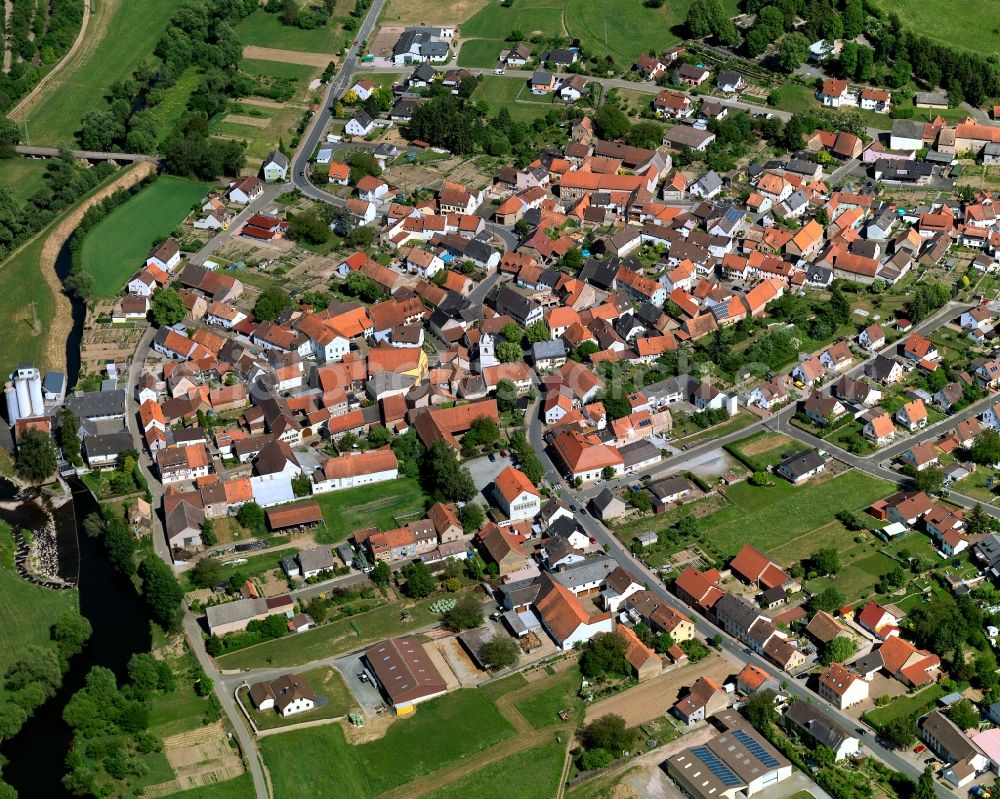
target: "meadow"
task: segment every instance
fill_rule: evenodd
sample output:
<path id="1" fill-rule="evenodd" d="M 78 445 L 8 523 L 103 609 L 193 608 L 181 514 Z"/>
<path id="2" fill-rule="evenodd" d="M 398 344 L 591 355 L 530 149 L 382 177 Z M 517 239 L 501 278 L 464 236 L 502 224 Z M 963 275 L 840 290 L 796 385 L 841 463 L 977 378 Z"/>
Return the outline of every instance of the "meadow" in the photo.
<path id="1" fill-rule="evenodd" d="M 983 57 L 1000 52 L 1000 35 L 997 24 L 998 9 L 995 0 L 940 0 L 934 3 L 916 2 L 909 0 L 879 0 L 878 5 L 887 13 L 898 12 L 905 26 L 917 33 L 944 44 L 972 51 Z"/>
<path id="2" fill-rule="evenodd" d="M 583 703 L 577 696 L 577 691 L 580 685 L 581 675 L 578 669 L 574 667 L 562 672 L 559 680 L 552 685 L 515 702 L 515 707 L 534 729 L 538 729 L 563 723 L 558 714 L 560 710 L 576 710 L 572 719 L 580 719 Z"/>
<path id="3" fill-rule="evenodd" d="M 0 160 L 0 183 L 10 190 L 17 201 L 22 202 L 28 199 L 39 189 L 45 186 L 44 176 L 48 160 L 15 157 Z"/>
<path id="4" fill-rule="evenodd" d="M 127 4 L 122 0 L 104 0 L 96 4 L 83 45 L 60 72 L 44 88 L 40 98 L 27 112 L 18 115 L 17 122 L 27 124 L 28 134 L 26 142 L 35 145 L 72 145 L 81 120 L 86 113 L 100 105 L 95 101 L 105 96 L 112 84 L 131 75 L 141 62 L 148 58 L 176 9 L 176 4 L 151 0 L 134 0 Z"/>
<path id="5" fill-rule="evenodd" d="M 186 217 L 193 205 L 205 196 L 211 184 L 197 182 L 164 175 L 112 212 L 86 235 L 81 252 L 84 268 L 93 278 L 95 295 L 102 297 L 114 296 L 143 264 L 155 240 L 165 237 Z"/>
<path id="6" fill-rule="evenodd" d="M 326 25 L 309 30 L 283 24 L 279 13 L 269 13 L 262 9 L 255 10 L 237 26 L 236 32 L 242 44 L 305 52 L 334 54 L 352 40 L 352 34 L 343 28 L 343 24 L 353 6 L 351 0 L 339 0 L 332 16 Z"/>
<path id="7" fill-rule="evenodd" d="M 552 740 L 499 760 L 443 788 L 426 795 L 426 799 L 466 799 L 471 796 L 480 799 L 533 799 L 558 795 L 559 783 L 564 765 L 566 744 L 558 741 L 553 734 Z"/>

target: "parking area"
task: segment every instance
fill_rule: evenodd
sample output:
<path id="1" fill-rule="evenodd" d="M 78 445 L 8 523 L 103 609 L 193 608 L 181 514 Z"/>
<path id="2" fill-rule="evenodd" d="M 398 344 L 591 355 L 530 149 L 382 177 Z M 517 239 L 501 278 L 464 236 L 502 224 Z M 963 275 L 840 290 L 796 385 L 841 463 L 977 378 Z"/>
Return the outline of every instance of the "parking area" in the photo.
<path id="1" fill-rule="evenodd" d="M 477 490 L 481 492 L 488 486 L 505 467 L 512 465 L 510 458 L 495 454 L 495 460 L 491 461 L 488 457 L 481 457 L 470 460 L 465 464 L 469 469 Z"/>
<path id="2" fill-rule="evenodd" d="M 364 672 L 360 654 L 353 654 L 338 659 L 333 662 L 333 666 L 340 672 L 352 693 L 366 715 L 373 718 L 385 704 L 377 688 L 368 680 L 361 680 L 358 675 Z"/>

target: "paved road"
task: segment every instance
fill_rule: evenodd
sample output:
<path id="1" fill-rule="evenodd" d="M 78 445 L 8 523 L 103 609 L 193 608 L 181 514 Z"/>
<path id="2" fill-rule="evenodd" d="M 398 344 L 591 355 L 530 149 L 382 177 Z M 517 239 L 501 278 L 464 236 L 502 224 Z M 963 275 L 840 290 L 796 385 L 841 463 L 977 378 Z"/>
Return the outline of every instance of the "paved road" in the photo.
<path id="1" fill-rule="evenodd" d="M 249 204 L 232 219 L 228 228 L 217 233 L 209 238 L 205 245 L 189 258 L 191 263 L 200 265 L 210 258 L 214 253 L 239 231 L 243 224 L 250 216 L 263 210 L 281 194 L 292 189 L 291 183 L 271 183 L 265 184 L 261 195 Z"/>
<path id="2" fill-rule="evenodd" d="M 355 44 L 350 45 L 341 62 L 337 76 L 330 82 L 327 92 L 302 140 L 298 151 L 292 161 L 292 181 L 307 197 L 343 206 L 344 200 L 316 187 L 310 180 L 310 159 L 315 151 L 332 117 L 331 106 L 347 89 L 356 64 L 360 49 L 359 44 L 371 36 L 386 0 L 374 0 L 356 34 Z"/>
<path id="3" fill-rule="evenodd" d="M 144 161 L 148 162 L 159 163 L 160 158 L 152 155 L 112 152 L 77 150 L 68 151 L 76 158 L 90 160 L 111 160 L 119 162 L 139 162 Z M 22 155 L 48 158 L 57 156 L 61 152 L 60 148 L 23 145 L 15 145 L 15 151 Z"/>

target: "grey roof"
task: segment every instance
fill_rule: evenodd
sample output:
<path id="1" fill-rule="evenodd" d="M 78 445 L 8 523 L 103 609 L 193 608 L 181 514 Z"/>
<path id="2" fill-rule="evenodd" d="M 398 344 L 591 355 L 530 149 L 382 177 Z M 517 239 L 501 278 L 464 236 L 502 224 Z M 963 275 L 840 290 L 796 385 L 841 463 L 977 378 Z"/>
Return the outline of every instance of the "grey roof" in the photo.
<path id="1" fill-rule="evenodd" d="M 941 749 L 938 753 L 955 762 L 965 760 L 983 752 L 971 739 L 940 710 L 934 710 L 922 719 L 921 728 L 940 744 Z"/>
<path id="2" fill-rule="evenodd" d="M 548 84 L 552 82 L 553 78 L 552 73 L 544 70 L 537 70 L 532 73 L 531 82 L 533 84 Z"/>
<path id="3" fill-rule="evenodd" d="M 557 339 L 535 342 L 532 346 L 532 359 L 536 362 L 540 360 L 560 358 L 566 357 L 567 353 L 565 343 L 563 339 Z"/>
<path id="4" fill-rule="evenodd" d="M 84 446 L 87 457 L 104 457 L 115 456 L 124 451 L 133 448 L 134 444 L 131 435 L 124 430 L 108 434 L 87 436 L 84 441 Z"/>
<path id="5" fill-rule="evenodd" d="M 411 76 L 411 80 L 415 79 L 423 81 L 432 81 L 437 72 L 428 63 L 421 63 L 414 71 Z"/>
<path id="6" fill-rule="evenodd" d="M 266 599 L 255 598 L 251 599 L 243 599 L 217 605 L 206 607 L 206 615 L 210 629 L 217 626 L 250 619 L 267 611 Z"/>
<path id="7" fill-rule="evenodd" d="M 718 74 L 716 82 L 717 86 L 732 85 L 736 85 L 741 79 L 741 75 L 735 71 L 727 70 L 721 70 Z"/>
<path id="8" fill-rule="evenodd" d="M 571 50 L 562 48 L 559 48 L 548 51 L 544 57 L 544 61 L 556 64 L 563 64 L 568 65 L 574 63 L 577 55 Z"/>
<path id="9" fill-rule="evenodd" d="M 593 558 L 571 566 L 552 575 L 553 579 L 570 590 L 588 583 L 604 580 L 618 565 L 616 561 L 611 558 L 603 557 Z"/>
<path id="10" fill-rule="evenodd" d="M 713 170 L 704 175 L 696 181 L 696 185 L 699 185 L 705 193 L 710 193 L 722 188 L 723 182 L 721 177 Z"/>
<path id="11" fill-rule="evenodd" d="M 44 377 L 42 385 L 44 391 L 48 393 L 61 393 L 65 388 L 66 378 L 65 373 L 58 371 L 49 371 Z"/>
<path id="12" fill-rule="evenodd" d="M 113 391 L 103 392 L 79 392 L 67 398 L 66 405 L 74 414 L 79 419 L 97 418 L 124 415 L 126 395 L 124 390 L 118 389 Z"/>
<path id="13" fill-rule="evenodd" d="M 618 503 L 624 505 L 619 499 L 615 497 L 608 487 L 604 487 L 600 493 L 591 500 L 591 505 L 598 513 L 602 513 L 614 503 Z"/>
<path id="14" fill-rule="evenodd" d="M 287 169 L 289 162 L 287 156 L 281 151 L 276 149 L 270 152 L 264 162 L 265 165 L 269 163 L 274 163 L 283 169 Z"/>
<path id="15" fill-rule="evenodd" d="M 943 92 L 917 92 L 915 95 L 915 101 L 917 104 L 938 105 L 948 106 L 949 102 L 948 95 Z"/>
<path id="16" fill-rule="evenodd" d="M 884 662 L 880 652 L 876 649 L 851 663 L 851 668 L 861 674 L 865 674 L 877 671 L 883 667 Z"/>
<path id="17" fill-rule="evenodd" d="M 785 714 L 787 719 L 806 732 L 819 743 L 824 745 L 835 751 L 846 741 L 856 737 L 852 735 L 841 726 L 811 703 L 805 701 L 797 700 L 789 707 Z"/>
<path id="18" fill-rule="evenodd" d="M 778 469 L 781 473 L 786 474 L 796 479 L 813 471 L 823 465 L 824 461 L 815 448 L 794 454 L 782 460 L 778 465 Z"/>
<path id="19" fill-rule="evenodd" d="M 370 114 L 363 108 L 358 108 L 353 117 L 353 119 L 364 127 L 370 126 L 374 121 Z"/>
<path id="20" fill-rule="evenodd" d="M 311 571 L 332 569 L 335 565 L 333 556 L 329 548 L 316 548 L 299 552 L 297 558 L 302 571 Z"/>
<path id="21" fill-rule="evenodd" d="M 754 605 L 739 597 L 732 594 L 725 594 L 716 604 L 714 610 L 718 617 L 724 616 L 731 620 L 737 628 L 747 633 L 756 620 L 761 616 L 758 608 Z"/>
<path id="22" fill-rule="evenodd" d="M 924 122 L 920 120 L 908 119 L 897 119 L 892 122 L 891 135 L 896 137 L 922 140 L 925 126 Z"/>

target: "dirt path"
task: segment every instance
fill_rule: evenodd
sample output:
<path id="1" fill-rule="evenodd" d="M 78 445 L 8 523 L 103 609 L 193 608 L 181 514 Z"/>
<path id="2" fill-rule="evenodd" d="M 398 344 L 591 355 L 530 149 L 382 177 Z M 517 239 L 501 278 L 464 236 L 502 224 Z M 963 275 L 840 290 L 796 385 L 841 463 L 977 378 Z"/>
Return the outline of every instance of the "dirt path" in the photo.
<path id="1" fill-rule="evenodd" d="M 4 18 L 5 22 L 3 39 L 4 43 L 3 66 L 4 75 L 8 73 L 12 64 L 11 37 L 5 32 L 13 15 L 13 0 L 5 0 L 4 7 L 5 14 Z"/>
<path id="2" fill-rule="evenodd" d="M 252 45 L 245 45 L 242 52 L 245 58 L 306 65 L 324 68 L 334 59 L 332 55 L 321 53 L 303 52 L 291 50 L 264 47 Z"/>
<path id="3" fill-rule="evenodd" d="M 237 101 L 242 104 L 265 108 L 282 110 L 289 106 L 289 103 L 281 103 L 267 98 L 257 97 L 245 97 Z"/>
<path id="4" fill-rule="evenodd" d="M 223 121 L 229 123 L 258 128 L 266 128 L 272 120 L 268 117 L 257 117 L 245 115 L 231 114 L 225 117 Z"/>
<path id="5" fill-rule="evenodd" d="M 90 0 L 84 0 L 81 28 L 71 47 L 63 57 L 39 82 L 8 114 L 11 119 L 20 120 L 35 104 L 40 97 L 42 91 L 74 57 L 81 49 L 91 17 Z M 99 46 L 107 32 L 107 24 L 114 14 L 114 9 L 121 0 L 101 0 L 99 8 L 95 15 L 95 25 L 87 47 L 83 52 L 83 58 Z M 7 54 L 5 50 L 5 72 L 7 69 Z"/>
<path id="6" fill-rule="evenodd" d="M 77 206 L 63 218 L 51 232 L 43 245 L 39 263 L 40 273 L 54 296 L 55 307 L 47 337 L 44 361 L 48 369 L 65 370 L 66 343 L 72 327 L 72 313 L 70 301 L 56 272 L 56 260 L 63 245 L 80 223 L 85 211 L 119 189 L 131 187 L 154 171 L 157 166 L 149 162 L 142 162 L 126 169 L 112 182 Z"/>

